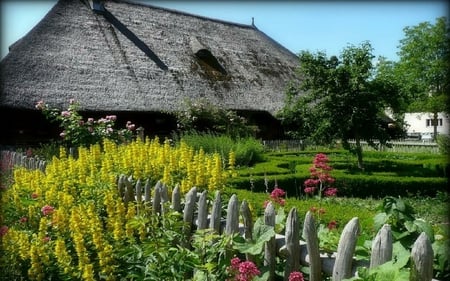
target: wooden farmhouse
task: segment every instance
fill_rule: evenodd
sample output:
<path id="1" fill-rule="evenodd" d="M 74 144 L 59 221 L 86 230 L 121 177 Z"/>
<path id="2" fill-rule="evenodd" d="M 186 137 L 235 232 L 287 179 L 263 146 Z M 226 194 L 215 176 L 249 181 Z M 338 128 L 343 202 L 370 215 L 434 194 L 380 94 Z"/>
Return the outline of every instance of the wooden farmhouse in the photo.
<path id="1" fill-rule="evenodd" d="M 283 105 L 286 87 L 292 82 L 297 83 L 295 71 L 298 65 L 297 56 L 266 35 L 253 24 L 238 24 L 194 15 L 183 12 L 120 0 L 106 1 L 60 0 L 30 32 L 11 46 L 8 54 L 1 62 L 0 102 L 1 130 L 0 144 L 12 145 L 31 140 L 43 140 L 56 134 L 40 111 L 35 109 L 35 105 L 40 99 L 52 106 L 62 109 L 67 108 L 70 99 L 74 99 L 80 103 L 84 115 L 98 117 L 108 114 L 117 114 L 119 125 L 131 120 L 138 126 L 144 126 L 146 134 L 167 134 L 176 127 L 174 118 L 170 113 L 180 109 L 186 101 L 204 99 L 223 108 L 235 110 L 260 127 L 260 138 L 277 138 L 280 133 L 279 123 L 274 116 Z"/>

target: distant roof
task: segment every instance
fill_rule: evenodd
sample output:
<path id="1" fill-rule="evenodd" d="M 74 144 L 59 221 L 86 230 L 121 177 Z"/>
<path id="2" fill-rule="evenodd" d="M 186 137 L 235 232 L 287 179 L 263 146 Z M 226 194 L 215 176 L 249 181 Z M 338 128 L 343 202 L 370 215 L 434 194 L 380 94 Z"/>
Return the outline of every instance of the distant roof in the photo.
<path id="1" fill-rule="evenodd" d="M 0 62 L 1 86 L 0 107 L 32 109 L 37 101 L 42 100 L 54 106 L 66 107 L 69 99 L 76 99 L 85 111 L 172 111 L 178 109 L 186 99 L 206 99 L 227 109 L 268 111 L 273 114 L 283 106 L 285 89 L 290 81 L 298 81 L 295 74 L 298 63 L 297 56 L 276 42 L 252 25 L 237 24 L 194 15 L 178 11 L 125 1 L 106 1 L 102 3 L 77 0 L 60 0 L 49 12 L 27 35 L 11 46 L 9 54 Z"/>

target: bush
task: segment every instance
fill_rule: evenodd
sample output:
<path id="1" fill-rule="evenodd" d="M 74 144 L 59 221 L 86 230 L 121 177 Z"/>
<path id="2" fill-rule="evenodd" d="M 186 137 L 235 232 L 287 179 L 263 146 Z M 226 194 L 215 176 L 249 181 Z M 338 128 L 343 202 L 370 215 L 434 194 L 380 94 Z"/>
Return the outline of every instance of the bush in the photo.
<path id="1" fill-rule="evenodd" d="M 234 151 L 236 160 L 235 166 L 250 166 L 255 164 L 264 160 L 264 155 L 263 146 L 261 142 L 251 137 L 241 138 L 234 139 L 225 135 L 216 135 L 212 133 L 201 133 L 193 132 L 188 134 L 184 134 L 180 136 L 175 136 L 176 141 L 182 140 L 188 145 L 196 150 L 202 149 L 207 153 L 219 153 L 224 161 L 228 161 L 228 158 L 230 151 Z"/>

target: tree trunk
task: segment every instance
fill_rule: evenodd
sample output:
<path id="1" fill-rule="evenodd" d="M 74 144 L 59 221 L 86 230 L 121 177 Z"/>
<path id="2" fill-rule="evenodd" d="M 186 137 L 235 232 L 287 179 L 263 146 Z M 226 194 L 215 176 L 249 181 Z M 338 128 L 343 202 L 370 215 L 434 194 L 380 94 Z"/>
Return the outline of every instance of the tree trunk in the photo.
<path id="1" fill-rule="evenodd" d="M 362 170 L 364 169 L 363 159 L 361 141 L 359 137 L 357 136 L 355 139 L 356 148 L 355 149 L 357 157 L 358 164 L 358 168 Z"/>
<path id="2" fill-rule="evenodd" d="M 433 112 L 433 141 L 436 142 L 437 138 L 437 134 L 438 118 L 438 112 L 434 111 L 436 112 Z"/>

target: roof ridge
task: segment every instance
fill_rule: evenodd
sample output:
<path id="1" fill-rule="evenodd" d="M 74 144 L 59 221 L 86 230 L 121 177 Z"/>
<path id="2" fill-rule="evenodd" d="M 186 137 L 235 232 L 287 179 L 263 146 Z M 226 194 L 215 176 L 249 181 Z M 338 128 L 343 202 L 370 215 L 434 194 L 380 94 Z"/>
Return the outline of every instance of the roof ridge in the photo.
<path id="1" fill-rule="evenodd" d="M 246 24 L 233 22 L 205 16 L 195 14 L 175 9 L 162 7 L 144 3 L 138 2 L 131 0 L 110 0 L 108 1 L 115 2 L 124 3 L 128 4 L 141 6 L 165 11 L 177 14 L 184 15 L 201 19 L 214 22 L 245 28 L 253 29 L 257 29 L 255 25 L 253 24 Z"/>

